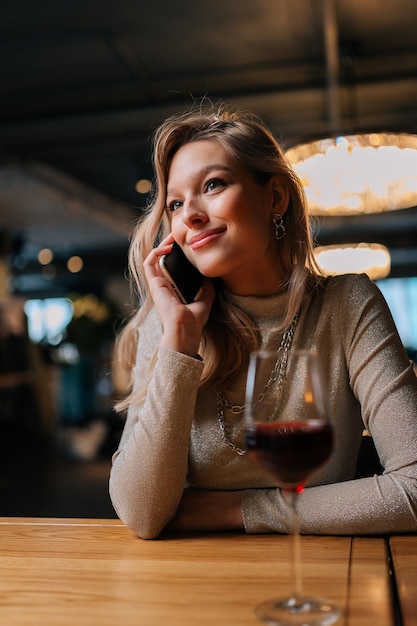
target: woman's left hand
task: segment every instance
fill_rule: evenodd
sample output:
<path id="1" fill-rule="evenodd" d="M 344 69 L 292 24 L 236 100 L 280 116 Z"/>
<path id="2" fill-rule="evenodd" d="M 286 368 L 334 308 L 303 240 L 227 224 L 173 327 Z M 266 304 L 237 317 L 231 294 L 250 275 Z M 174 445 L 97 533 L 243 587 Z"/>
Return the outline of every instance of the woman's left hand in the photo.
<path id="1" fill-rule="evenodd" d="M 243 491 L 228 491 L 206 490 L 192 488 L 188 488 L 184 490 L 182 498 L 176 514 L 167 527 L 169 529 L 181 531 L 209 531 L 238 530 L 243 528 L 242 509 L 241 511 Z"/>

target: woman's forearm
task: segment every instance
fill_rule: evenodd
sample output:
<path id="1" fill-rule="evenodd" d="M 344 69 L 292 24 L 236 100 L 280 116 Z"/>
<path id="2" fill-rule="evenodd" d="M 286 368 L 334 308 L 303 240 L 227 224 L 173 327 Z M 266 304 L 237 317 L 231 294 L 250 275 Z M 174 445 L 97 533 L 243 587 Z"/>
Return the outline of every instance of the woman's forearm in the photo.
<path id="1" fill-rule="evenodd" d="M 189 488 L 184 491 L 181 501 L 175 516 L 169 524 L 169 528 L 181 531 L 215 531 L 238 530 L 243 529 L 242 510 L 242 503 L 243 491 L 223 491 L 205 490 Z"/>
<path id="2" fill-rule="evenodd" d="M 138 535 L 145 538 L 155 538 L 175 514 L 185 486 L 188 468 L 188 455 L 190 432 L 194 414 L 197 390 L 202 368 L 201 362 L 168 350 L 160 349 L 144 405 L 134 416 L 132 408 L 118 450 L 114 456 L 110 479 L 110 493 L 115 510 L 123 521 Z"/>

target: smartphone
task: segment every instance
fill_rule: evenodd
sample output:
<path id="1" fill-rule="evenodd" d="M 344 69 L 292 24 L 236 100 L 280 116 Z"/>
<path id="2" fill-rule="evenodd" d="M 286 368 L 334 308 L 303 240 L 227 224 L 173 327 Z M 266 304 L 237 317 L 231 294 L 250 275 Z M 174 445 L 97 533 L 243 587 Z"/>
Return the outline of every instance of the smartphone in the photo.
<path id="1" fill-rule="evenodd" d="M 187 258 L 178 244 L 174 242 L 172 249 L 168 254 L 160 257 L 160 266 L 163 273 L 170 283 L 180 301 L 184 304 L 188 304 L 194 301 L 197 294 L 201 287 L 204 277 L 192 263 Z"/>

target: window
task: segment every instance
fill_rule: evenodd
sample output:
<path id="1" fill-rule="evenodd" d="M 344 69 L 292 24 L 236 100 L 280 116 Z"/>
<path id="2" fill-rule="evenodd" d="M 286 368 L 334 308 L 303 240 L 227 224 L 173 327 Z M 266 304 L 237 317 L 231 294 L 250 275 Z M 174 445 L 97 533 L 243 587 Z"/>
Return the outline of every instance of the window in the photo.
<path id="1" fill-rule="evenodd" d="M 409 278 L 389 278 L 376 282 L 387 302 L 392 314 L 404 346 L 413 351 L 417 351 L 417 277 L 411 277 Z"/>
<path id="2" fill-rule="evenodd" d="M 28 300 L 25 304 L 25 312 L 28 319 L 28 331 L 30 339 L 35 342 L 45 341 L 52 345 L 56 345 L 62 341 L 66 328 L 72 319 L 73 313 L 73 303 L 67 298 L 51 298 L 47 299 L 38 299 Z"/>

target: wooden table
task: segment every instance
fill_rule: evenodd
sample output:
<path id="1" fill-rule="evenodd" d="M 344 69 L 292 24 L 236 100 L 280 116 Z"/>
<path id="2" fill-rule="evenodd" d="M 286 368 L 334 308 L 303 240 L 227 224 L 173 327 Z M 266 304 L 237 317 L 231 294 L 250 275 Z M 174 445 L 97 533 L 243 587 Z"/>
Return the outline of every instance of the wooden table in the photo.
<path id="1" fill-rule="evenodd" d="M 390 546 L 393 569 L 395 577 L 396 585 L 403 626 L 417 626 L 417 535 L 411 536 L 399 536 L 391 537 L 389 541 Z"/>
<path id="2" fill-rule="evenodd" d="M 290 587 L 290 537 L 274 535 L 249 536 L 244 534 L 174 535 L 155 541 L 145 541 L 137 538 L 117 520 L 14 519 L 0 518 L 1 547 L 0 560 L 0 620 L 6 626 L 154 626 L 257 625 L 253 606 L 268 597 L 287 594 Z M 381 538 L 303 536 L 302 544 L 304 587 L 306 592 L 323 595 L 343 608 L 343 616 L 338 623 L 342 626 L 395 626 L 387 541 Z M 397 574 L 401 594 L 415 593 L 407 605 L 411 614 L 404 626 L 414 625 L 416 579 L 414 566 L 407 561 L 410 547 L 405 536 L 391 541 L 395 561 L 401 562 L 401 569 Z M 415 555 L 416 540 L 414 536 L 411 540 Z"/>

